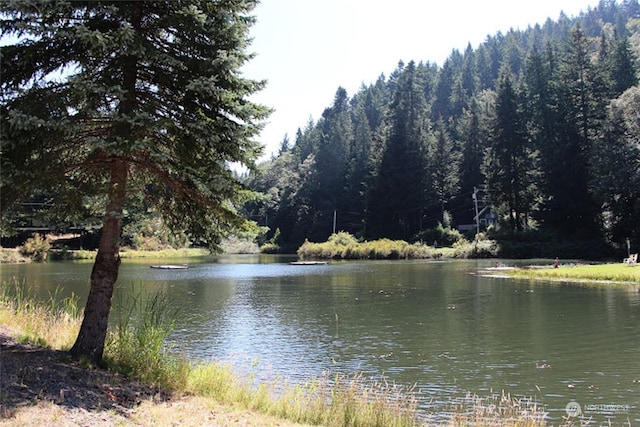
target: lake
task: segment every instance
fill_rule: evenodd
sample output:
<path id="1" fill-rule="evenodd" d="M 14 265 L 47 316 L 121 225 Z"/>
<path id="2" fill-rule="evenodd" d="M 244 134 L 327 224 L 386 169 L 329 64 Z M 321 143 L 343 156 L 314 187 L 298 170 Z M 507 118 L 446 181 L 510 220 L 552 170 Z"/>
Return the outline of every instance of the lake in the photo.
<path id="1" fill-rule="evenodd" d="M 636 287 L 585 286 L 490 277 L 478 274 L 479 269 L 494 265 L 495 260 L 461 261 L 386 261 L 332 262 L 327 265 L 288 265 L 292 258 L 271 256 L 226 256 L 176 260 L 123 260 L 114 300 L 115 308 L 130 295 L 163 291 L 178 312 L 176 327 L 169 344 L 191 359 L 228 361 L 251 370 L 261 379 L 283 378 L 301 382 L 328 373 L 362 374 L 366 378 L 381 379 L 414 388 L 424 411 L 441 411 L 452 399 L 464 397 L 469 392 L 482 396 L 505 391 L 516 397 L 531 398 L 548 409 L 551 425 L 565 415 L 568 403 L 577 401 L 584 414 L 598 423 L 610 421 L 615 425 L 640 422 L 640 294 Z M 81 262 L 55 263 L 1 266 L 0 278 L 22 280 L 42 299 L 61 287 L 63 296 L 74 292 L 84 305 L 92 263 Z M 149 264 L 189 262 L 188 270 L 151 270 Z M 504 264 L 513 265 L 518 262 L 503 260 Z"/>

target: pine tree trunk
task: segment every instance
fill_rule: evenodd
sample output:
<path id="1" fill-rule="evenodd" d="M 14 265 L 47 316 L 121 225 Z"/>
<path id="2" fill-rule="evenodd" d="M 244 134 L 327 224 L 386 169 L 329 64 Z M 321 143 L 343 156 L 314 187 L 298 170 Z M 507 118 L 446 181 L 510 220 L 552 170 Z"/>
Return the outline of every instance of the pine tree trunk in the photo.
<path id="1" fill-rule="evenodd" d="M 108 204 L 97 256 L 92 270 L 90 291 L 84 311 L 84 318 L 76 341 L 70 352 L 75 357 L 85 356 L 97 364 L 101 364 L 102 360 L 114 285 L 117 279 L 120 265 L 119 248 L 122 212 L 125 196 L 126 185 L 128 173 L 128 164 L 115 160 L 111 168 L 111 181 Z"/>

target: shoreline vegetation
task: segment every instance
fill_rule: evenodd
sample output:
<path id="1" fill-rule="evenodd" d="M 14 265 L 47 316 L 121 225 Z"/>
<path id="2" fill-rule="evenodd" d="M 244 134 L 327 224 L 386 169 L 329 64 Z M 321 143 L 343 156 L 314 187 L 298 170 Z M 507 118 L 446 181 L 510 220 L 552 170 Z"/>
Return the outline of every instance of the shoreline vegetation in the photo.
<path id="1" fill-rule="evenodd" d="M 35 233 L 21 245 L 14 248 L 8 248 L 0 247 L 0 263 L 22 263 L 52 261 L 80 261 L 85 260 L 94 261 L 98 250 L 82 249 L 70 249 L 62 242 L 74 238 L 74 235 L 58 235 L 50 234 L 44 235 Z M 119 254 L 122 259 L 155 258 L 180 258 L 199 257 L 211 255 L 209 249 L 202 247 L 174 247 L 168 244 L 164 244 L 154 239 L 145 239 L 141 237 L 142 244 L 133 247 L 125 246 L 121 248 Z M 260 253 L 259 247 L 249 239 L 231 237 L 221 241 L 221 247 L 224 253 L 240 254 Z"/>
<path id="2" fill-rule="evenodd" d="M 5 425 L 25 425 L 55 419 L 68 425 L 147 425 L 185 423 L 189 425 L 226 425 L 230 423 L 257 426 L 385 426 L 394 427 L 429 425 L 463 426 L 470 425 L 490 425 L 534 427 L 545 425 L 545 408 L 530 399 L 521 399 L 503 393 L 480 397 L 471 394 L 452 400 L 450 406 L 441 413 L 426 413 L 420 409 L 412 389 L 378 380 L 367 379 L 357 374 L 351 376 L 329 375 L 310 379 L 306 384 L 291 384 L 284 380 L 257 384 L 252 374 L 237 375 L 230 366 L 222 362 L 196 363 L 186 360 L 164 346 L 164 340 L 172 329 L 171 319 L 166 317 L 161 293 L 147 301 L 135 300 L 129 312 L 135 311 L 138 322 L 120 321 L 110 330 L 105 353 L 106 368 L 98 368 L 85 361 L 72 361 L 67 354 L 82 319 L 75 297 L 60 299 L 58 290 L 47 303 L 34 302 L 24 284 L 3 283 L 0 295 L 0 338 L 3 345 L 2 390 L 0 397 L 0 417 Z M 102 387 L 99 397 L 113 399 L 114 405 L 126 406 L 125 410 L 117 410 L 98 403 L 79 407 L 80 396 L 93 396 L 95 387 Z M 106 385 L 95 386 L 97 374 L 110 376 Z M 18 344 L 6 345 L 8 334 Z M 140 393 L 141 384 L 150 392 Z M 120 394 L 114 397 L 112 391 L 117 387 Z M 134 396 L 132 401 L 117 396 Z M 29 354 L 28 363 L 20 353 Z M 64 380 L 45 381 L 54 377 Z"/>
<path id="3" fill-rule="evenodd" d="M 305 240 L 295 253 L 300 261 L 325 260 L 368 260 L 437 259 L 534 259 L 545 253 L 580 259 L 579 253 L 594 252 L 585 250 L 584 246 L 589 246 L 594 242 L 519 242 L 495 240 L 482 233 L 470 241 L 454 229 L 439 227 L 423 237 L 429 237 L 428 241 L 422 240 L 412 243 L 402 240 L 394 240 L 386 238 L 370 241 L 362 241 L 349 233 L 341 231 L 333 234 L 324 242 L 312 242 Z M 36 233 L 20 246 L 13 248 L 0 248 L 0 263 L 20 263 L 69 260 L 73 261 L 94 260 L 97 250 L 71 249 L 56 242 L 69 236 L 40 235 Z M 123 246 L 120 251 L 120 258 L 125 259 L 154 258 L 183 258 L 209 256 L 211 252 L 206 248 L 198 247 L 174 247 L 153 242 L 136 247 Z M 232 237 L 221 242 L 221 254 L 289 254 L 280 252 L 280 247 L 273 243 L 266 243 L 259 247 L 252 239 Z M 600 258 L 587 256 L 582 259 L 601 260 L 611 260 L 611 253 L 604 251 Z M 543 245 L 548 249 L 542 250 Z"/>
<path id="4" fill-rule="evenodd" d="M 538 267 L 503 269 L 499 272 L 511 277 L 538 280 L 545 280 L 588 283 L 595 284 L 640 284 L 640 264 L 609 263 L 605 264 L 600 264 L 588 265 L 576 264 L 560 265 L 559 268 Z"/>
<path id="5" fill-rule="evenodd" d="M 23 263 L 47 261 L 73 261 L 94 260 L 97 254 L 97 250 L 69 250 L 65 249 L 59 250 L 51 250 L 47 251 L 47 256 L 42 259 L 35 258 L 27 254 L 23 254 L 20 248 L 0 248 L 0 263 Z M 145 250 L 123 249 L 120 253 L 121 259 L 130 259 L 147 258 L 164 259 L 198 257 L 211 255 L 209 251 L 203 248 L 186 248 L 178 249 L 169 248 L 160 250 Z"/>
<path id="6" fill-rule="evenodd" d="M 331 235 L 326 242 L 317 243 L 306 240 L 296 252 L 300 260 L 325 259 L 361 260 L 366 259 L 429 259 L 452 258 L 488 258 L 497 256 L 497 245 L 495 241 L 489 240 L 479 240 L 470 242 L 461 237 L 447 247 L 439 247 L 436 240 L 432 245 L 421 242 L 409 243 L 403 240 L 382 239 L 371 241 L 359 241 L 353 236 L 346 232 L 339 232 Z"/>

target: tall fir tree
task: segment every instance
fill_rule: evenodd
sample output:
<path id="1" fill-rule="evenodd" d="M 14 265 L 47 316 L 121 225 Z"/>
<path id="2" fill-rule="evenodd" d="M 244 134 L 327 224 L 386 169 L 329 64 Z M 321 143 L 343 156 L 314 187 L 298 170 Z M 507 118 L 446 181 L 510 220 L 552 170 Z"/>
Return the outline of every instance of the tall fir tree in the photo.
<path id="1" fill-rule="evenodd" d="M 627 90 L 618 98 L 612 101 L 608 111 L 607 119 L 594 148 L 594 158 L 593 162 L 594 174 L 590 184 L 594 189 L 595 195 L 600 203 L 606 230 L 610 239 L 622 246 L 626 239 L 631 239 L 636 247 L 640 242 L 640 231 L 637 226 L 640 215 L 640 120 L 637 113 L 640 109 L 640 87 L 636 86 Z"/>
<path id="2" fill-rule="evenodd" d="M 430 168 L 429 183 L 440 212 L 440 222 L 445 223 L 444 217 L 447 206 L 459 189 L 460 161 L 460 151 L 455 147 L 455 142 L 448 133 L 442 120 L 436 121 L 434 140 L 430 147 L 429 160 Z"/>
<path id="3" fill-rule="evenodd" d="M 418 73 L 414 62 L 410 62 L 400 73 L 397 80 L 392 102 L 389 109 L 388 124 L 388 132 L 384 149 L 377 173 L 375 187 L 370 194 L 368 213 L 369 234 L 373 237 L 386 237 L 404 239 L 410 239 L 419 232 L 425 203 L 426 140 L 429 128 L 428 111 Z"/>
<path id="4" fill-rule="evenodd" d="M 534 154 L 531 149 L 520 94 L 516 88 L 511 73 L 507 68 L 503 68 L 498 84 L 495 107 L 495 119 L 490 146 L 487 173 L 488 182 L 493 195 L 493 199 L 500 211 L 508 220 L 509 226 L 512 233 L 522 231 L 526 226 L 526 220 L 529 213 L 531 204 L 529 174 L 532 168 L 532 159 Z"/>
<path id="5" fill-rule="evenodd" d="M 549 228 L 560 230 L 569 235 L 597 238 L 599 229 L 599 212 L 589 188 L 591 148 L 599 115 L 595 88 L 596 74 L 591 58 L 592 54 L 590 42 L 579 25 L 572 29 L 560 58 L 557 77 L 554 82 L 555 103 L 558 115 L 555 130 L 558 143 L 554 145 L 545 159 L 548 163 L 546 180 L 548 185 L 546 191 L 548 197 L 543 215 L 544 222 Z"/>
<path id="6" fill-rule="evenodd" d="M 489 132 L 481 114 L 480 103 L 477 97 L 474 97 L 468 110 L 466 110 L 460 120 L 458 121 L 457 132 L 460 137 L 461 150 L 459 172 L 459 192 L 455 195 L 457 200 L 454 204 L 456 205 L 455 213 L 461 223 L 467 224 L 473 222 L 473 210 L 469 208 L 469 196 L 473 193 L 474 189 L 484 184 L 485 178 L 482 169 L 485 151 L 487 147 L 488 136 Z"/>
<path id="7" fill-rule="evenodd" d="M 63 188 L 104 196 L 104 219 L 99 247 L 91 276 L 91 286 L 80 331 L 71 353 L 100 363 L 102 358 L 112 295 L 120 264 L 119 249 L 125 202 L 133 195 L 144 195 L 147 202 L 163 214 L 165 223 L 174 230 L 185 230 L 192 239 L 203 238 L 214 248 L 226 231 L 249 224 L 238 213 L 233 204 L 248 194 L 227 165 L 232 161 L 252 167 L 262 148 L 253 140 L 269 110 L 246 99 L 265 85 L 242 77 L 240 69 L 251 56 L 245 52 L 248 45 L 248 30 L 254 19 L 249 15 L 256 1 L 219 1 L 149 2 L 135 1 L 57 2 L 35 0 L 0 2 L 2 35 L 19 36 L 13 44 L 2 47 L 2 146 L 2 204 L 3 216 L 12 203 L 29 196 L 34 189 Z"/>
<path id="8" fill-rule="evenodd" d="M 322 118 L 318 125 L 321 130 L 320 144 L 315 154 L 315 164 L 311 180 L 316 187 L 309 190 L 313 192 L 314 210 L 313 216 L 317 219 L 308 232 L 310 237 L 316 240 L 324 240 L 331 234 L 334 212 L 339 211 L 344 211 L 345 195 L 345 179 L 347 171 L 347 165 L 353 138 L 353 128 L 349 100 L 346 90 L 338 87 L 332 106 L 324 111 Z"/>

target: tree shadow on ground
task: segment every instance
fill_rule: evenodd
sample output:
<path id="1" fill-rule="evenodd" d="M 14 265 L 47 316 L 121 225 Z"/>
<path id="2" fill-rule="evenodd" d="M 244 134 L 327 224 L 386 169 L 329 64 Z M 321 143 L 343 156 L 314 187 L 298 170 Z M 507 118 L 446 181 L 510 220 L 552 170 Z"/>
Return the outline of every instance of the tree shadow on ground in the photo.
<path id="1" fill-rule="evenodd" d="M 52 350 L 33 345 L 16 342 L 10 335 L 0 332 L 0 418 L 11 417 L 16 409 L 36 405 L 41 402 L 50 402 L 60 406 L 85 409 L 90 412 L 113 411 L 126 416 L 143 401 L 154 399 L 163 401 L 170 399 L 167 394 L 156 388 L 127 379 L 116 373 L 85 366 L 70 358 L 66 352 Z"/>

